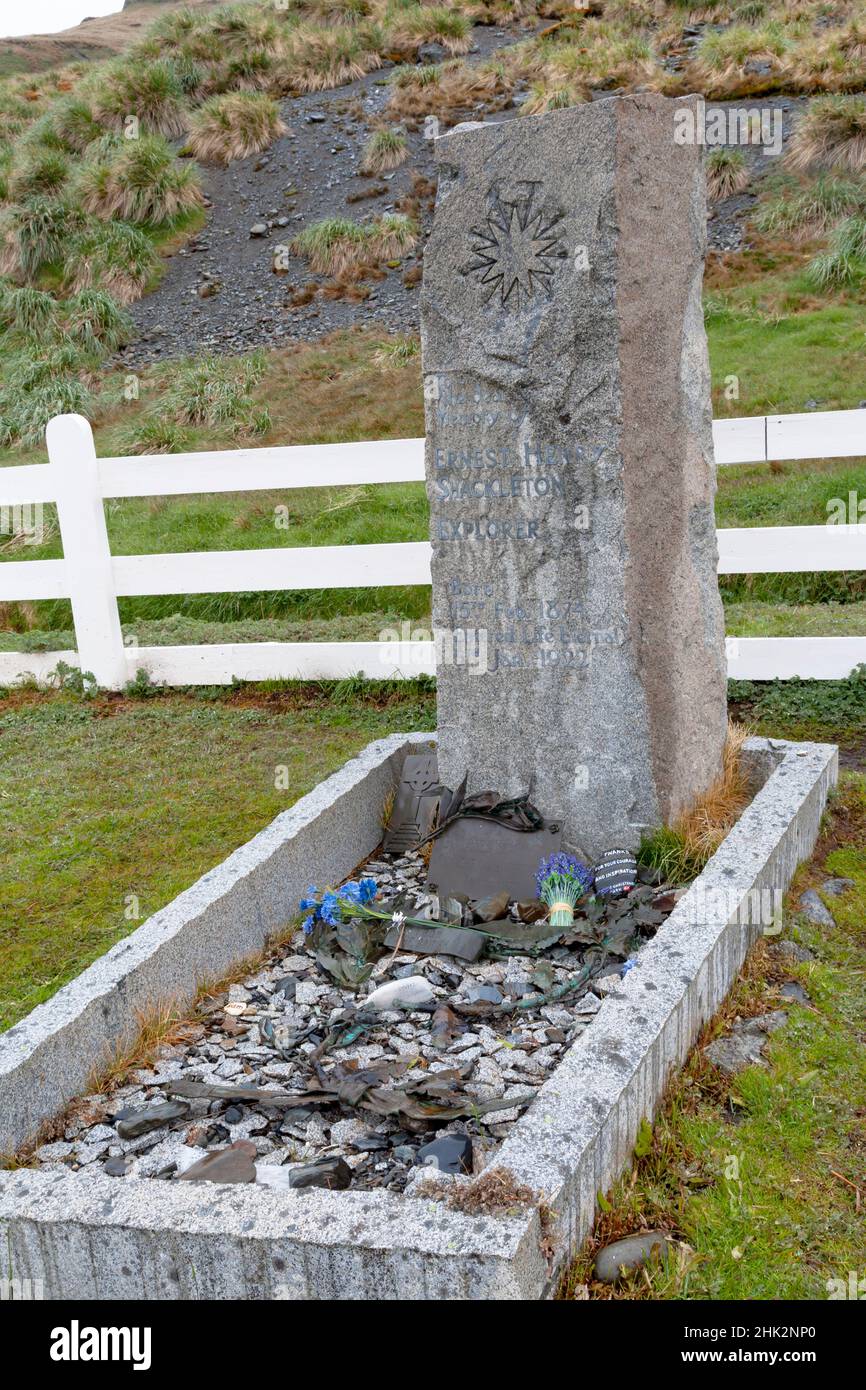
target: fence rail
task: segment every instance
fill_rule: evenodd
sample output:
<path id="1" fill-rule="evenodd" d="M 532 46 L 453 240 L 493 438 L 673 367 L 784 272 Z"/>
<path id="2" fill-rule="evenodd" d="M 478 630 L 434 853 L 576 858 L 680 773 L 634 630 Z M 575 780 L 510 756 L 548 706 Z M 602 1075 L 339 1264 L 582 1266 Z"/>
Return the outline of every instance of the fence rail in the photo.
<path id="1" fill-rule="evenodd" d="M 424 481 L 424 440 L 417 439 L 221 451 L 149 457 L 97 459 L 90 425 L 81 416 L 57 416 L 46 429 L 49 463 L 0 469 L 0 508 L 56 501 L 65 558 L 0 563 L 0 601 L 70 598 L 78 651 L 32 654 L 0 652 L 0 680 L 9 682 L 31 674 L 42 680 L 63 660 L 93 673 L 101 687 L 119 689 L 141 668 L 168 684 L 220 684 L 234 679 L 337 678 L 361 672 L 379 678 L 435 672 L 433 642 L 248 643 L 165 647 L 125 647 L 118 616 L 117 597 L 185 593 L 247 592 L 430 584 L 430 548 L 427 542 L 120 556 L 111 555 L 103 506 L 105 499 Z M 866 456 L 866 410 L 715 420 L 713 434 L 717 464 L 726 465 L 780 460 Z M 720 574 L 866 570 L 866 523 L 831 526 L 732 528 L 718 531 Z M 800 676 L 826 679 L 843 677 L 866 658 L 865 637 L 728 638 L 729 676 L 755 680 Z"/>

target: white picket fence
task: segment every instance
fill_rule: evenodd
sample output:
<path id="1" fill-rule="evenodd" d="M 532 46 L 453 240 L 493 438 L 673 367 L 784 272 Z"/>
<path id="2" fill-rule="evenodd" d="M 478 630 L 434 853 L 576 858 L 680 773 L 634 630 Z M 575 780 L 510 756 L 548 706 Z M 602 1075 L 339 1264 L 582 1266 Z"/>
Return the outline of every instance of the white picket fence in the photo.
<path id="1" fill-rule="evenodd" d="M 434 645 L 431 641 L 214 644 L 154 647 L 124 645 L 116 600 L 121 596 L 419 585 L 430 584 L 430 545 L 424 542 L 116 556 L 110 550 L 103 505 L 105 499 L 423 481 L 423 439 L 252 449 L 128 458 L 97 458 L 91 429 L 84 417 L 70 415 L 53 418 L 47 429 L 49 463 L 0 469 L 0 508 L 56 502 L 64 559 L 0 562 L 0 601 L 70 598 L 78 650 L 35 654 L 0 653 L 0 682 L 9 683 L 30 675 L 42 681 L 62 662 L 92 672 L 101 687 L 119 690 L 143 667 L 155 681 L 172 685 L 225 684 L 235 679 L 338 678 L 360 673 L 372 678 L 406 677 L 435 671 Z M 866 410 L 716 420 L 713 427 L 716 461 L 723 465 L 761 461 L 866 456 Z M 726 529 L 719 530 L 720 574 L 866 570 L 866 524 Z M 866 637 L 727 638 L 729 676 L 754 680 L 793 677 L 841 678 L 866 659 Z"/>

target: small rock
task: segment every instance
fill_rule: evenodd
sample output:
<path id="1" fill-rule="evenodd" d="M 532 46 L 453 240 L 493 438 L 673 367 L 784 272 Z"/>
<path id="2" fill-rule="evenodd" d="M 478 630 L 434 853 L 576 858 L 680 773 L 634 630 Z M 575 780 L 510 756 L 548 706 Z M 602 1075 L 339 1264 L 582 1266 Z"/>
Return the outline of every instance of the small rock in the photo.
<path id="1" fill-rule="evenodd" d="M 465 1002 L 470 1004 L 479 1003 L 489 1003 L 495 1005 L 502 1003 L 503 999 L 502 993 L 495 985 L 489 984 L 472 985 L 465 993 Z"/>
<path id="2" fill-rule="evenodd" d="M 593 989 L 599 994 L 604 996 L 612 992 L 621 982 L 621 975 L 617 972 L 607 974 L 597 979 L 593 983 Z"/>
<path id="3" fill-rule="evenodd" d="M 835 919 L 814 889 L 808 889 L 799 897 L 799 906 L 804 915 L 815 925 L 829 927 L 835 926 Z"/>
<path id="4" fill-rule="evenodd" d="M 350 1186 L 352 1178 L 352 1171 L 344 1159 L 325 1157 L 310 1164 L 294 1168 L 289 1171 L 288 1183 L 291 1188 L 322 1187 L 333 1190 L 342 1190 Z"/>
<path id="5" fill-rule="evenodd" d="M 777 951 L 781 954 L 798 963 L 804 963 L 814 959 L 813 953 L 807 948 L 798 943 L 787 940 L 782 940 L 777 943 Z"/>
<path id="6" fill-rule="evenodd" d="M 414 975 L 403 979 L 395 980 L 378 987 L 363 1002 L 365 1007 L 371 1007 L 380 1011 L 385 1011 L 396 1008 L 410 1008 L 434 1002 L 435 998 L 433 988 L 423 976 Z"/>
<path id="7" fill-rule="evenodd" d="M 670 1238 L 665 1232 L 653 1231 L 627 1236 L 602 1249 L 596 1257 L 594 1275 L 599 1282 L 614 1283 L 621 1277 L 622 1270 L 629 1271 L 640 1267 L 650 1258 L 654 1251 L 662 1253 L 671 1242 Z"/>
<path id="8" fill-rule="evenodd" d="M 40 1162 L 50 1163 L 64 1160 L 73 1154 L 74 1146 L 71 1142 L 59 1140 L 41 1146 L 35 1153 L 34 1157 Z"/>
<path id="9" fill-rule="evenodd" d="M 331 1143 L 335 1145 L 347 1145 L 352 1144 L 354 1140 L 367 1133 L 367 1129 L 364 1123 L 359 1119 L 351 1118 L 338 1121 L 331 1125 L 330 1130 Z"/>
<path id="10" fill-rule="evenodd" d="M 829 896 L 836 897 L 840 896 L 855 886 L 855 880 L 844 877 L 835 877 L 825 880 L 821 885 L 821 891 Z"/>
<path id="11" fill-rule="evenodd" d="M 258 222 L 251 227 L 249 234 L 250 238 L 257 238 L 266 237 L 268 234 L 268 226 L 266 222 Z"/>
<path id="12" fill-rule="evenodd" d="M 732 1075 L 750 1065 L 767 1065 L 762 1053 L 767 1035 L 783 1025 L 788 1019 L 784 1011 L 778 1010 L 767 1015 L 746 1020 L 737 1020 L 728 1036 L 717 1040 L 705 1048 L 706 1057 L 725 1074 Z"/>
<path id="13" fill-rule="evenodd" d="M 783 998 L 789 999 L 802 1004 L 810 1004 L 811 1002 L 809 995 L 797 981 L 790 981 L 783 984 L 780 989 L 780 993 Z"/>
<path id="14" fill-rule="evenodd" d="M 328 992 L 328 986 L 316 983 L 310 979 L 297 982 L 295 994 L 295 1004 L 309 1006 L 315 1004 L 321 996 Z"/>
<path id="15" fill-rule="evenodd" d="M 361 1154 L 389 1149 L 389 1141 L 386 1135 L 368 1132 L 357 1136 L 350 1141 L 350 1146 Z"/>
<path id="16" fill-rule="evenodd" d="M 569 1029 L 573 1021 L 572 1016 L 568 1010 L 560 1006 L 544 1006 L 541 1011 L 542 1016 L 552 1025 L 557 1029 Z"/>
<path id="17" fill-rule="evenodd" d="M 171 1125 L 172 1120 L 184 1120 L 189 1114 L 189 1105 L 184 1101 L 165 1101 L 163 1105 L 150 1105 L 141 1111 L 126 1113 L 117 1122 L 117 1132 L 119 1138 L 139 1138 L 140 1134 L 149 1134 L 151 1130 L 162 1129 L 164 1125 Z"/>
<path id="18" fill-rule="evenodd" d="M 503 891 L 496 895 L 485 898 L 476 902 L 473 908 L 473 914 L 476 921 L 482 923 L 489 923 L 503 918 L 508 910 L 510 898 L 507 892 Z"/>
<path id="19" fill-rule="evenodd" d="M 468 1174 L 473 1171 L 473 1149 L 471 1139 L 465 1135 L 444 1135 L 423 1146 L 417 1151 L 417 1160 L 420 1165 L 432 1167 L 442 1172 L 455 1174 L 459 1173 Z"/>
<path id="20" fill-rule="evenodd" d="M 256 1181 L 256 1169 L 253 1161 L 257 1154 L 256 1145 L 249 1140 L 242 1139 L 235 1142 L 228 1149 L 222 1149 L 208 1155 L 194 1164 L 181 1176 L 180 1180 L 193 1181 L 208 1181 L 220 1183 L 250 1183 Z"/>
<path id="21" fill-rule="evenodd" d="M 103 1166 L 103 1171 L 107 1176 L 122 1177 L 126 1174 L 130 1165 L 130 1160 L 124 1156 L 109 1157 Z"/>

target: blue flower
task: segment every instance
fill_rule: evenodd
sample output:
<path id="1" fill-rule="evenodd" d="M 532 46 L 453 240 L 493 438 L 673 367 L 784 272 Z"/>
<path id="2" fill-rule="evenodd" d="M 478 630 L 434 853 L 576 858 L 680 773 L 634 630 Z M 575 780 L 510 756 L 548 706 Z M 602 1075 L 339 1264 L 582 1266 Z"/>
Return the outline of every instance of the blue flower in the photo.
<path id="1" fill-rule="evenodd" d="M 339 900 L 351 904 L 356 904 L 361 902 L 361 889 L 360 884 L 355 881 L 350 881 L 343 885 L 338 891 Z"/>
<path id="2" fill-rule="evenodd" d="M 323 897 L 319 913 L 320 919 L 330 925 L 335 926 L 339 925 L 343 919 L 337 895 L 332 892 L 326 892 Z"/>
<path id="3" fill-rule="evenodd" d="M 309 914 L 302 924 L 304 933 L 309 934 L 313 929 L 315 924 L 315 920 L 313 916 Z"/>
<path id="4" fill-rule="evenodd" d="M 361 903 L 366 903 L 372 900 L 376 895 L 378 891 L 376 880 L 370 877 L 360 879 L 360 899 Z"/>

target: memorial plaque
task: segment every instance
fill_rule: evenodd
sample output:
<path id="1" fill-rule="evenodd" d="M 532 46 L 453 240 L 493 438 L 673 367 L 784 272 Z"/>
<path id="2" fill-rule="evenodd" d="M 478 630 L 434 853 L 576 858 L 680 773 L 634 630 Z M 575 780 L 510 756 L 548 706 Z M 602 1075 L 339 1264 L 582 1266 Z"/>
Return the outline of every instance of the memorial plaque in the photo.
<path id="1" fill-rule="evenodd" d="M 438 781 L 437 760 L 435 752 L 407 756 L 403 765 L 390 820 L 383 839 L 384 852 L 400 854 L 412 849 L 433 829 L 439 805 Z"/>
<path id="2" fill-rule="evenodd" d="M 535 878 L 541 859 L 560 850 L 562 839 L 561 829 L 549 826 L 534 832 L 513 831 L 493 820 L 466 817 L 457 819 L 434 841 L 428 869 L 428 885 L 441 895 L 462 894 L 474 899 L 492 896 L 506 890 L 511 900 L 518 901 L 536 897 Z"/>
<path id="3" fill-rule="evenodd" d="M 722 608 L 718 594 L 709 374 L 701 302 L 706 210 L 701 148 L 676 142 L 685 105 L 695 102 L 637 93 L 512 122 L 460 127 L 436 141 L 440 186 L 433 228 L 425 253 L 422 322 L 435 638 L 437 644 L 439 776 L 451 787 L 471 768 L 469 793 L 494 786 L 506 797 L 533 785 L 533 800 L 545 815 L 562 814 L 565 846 L 593 857 L 612 844 L 635 848 L 644 829 L 675 818 L 719 775 L 726 732 L 726 673 Z M 442 883 L 445 888 L 481 894 L 480 883 Z"/>

